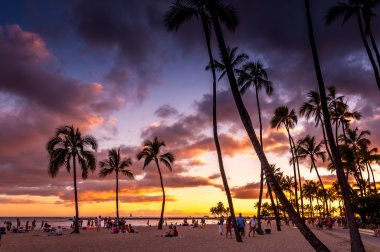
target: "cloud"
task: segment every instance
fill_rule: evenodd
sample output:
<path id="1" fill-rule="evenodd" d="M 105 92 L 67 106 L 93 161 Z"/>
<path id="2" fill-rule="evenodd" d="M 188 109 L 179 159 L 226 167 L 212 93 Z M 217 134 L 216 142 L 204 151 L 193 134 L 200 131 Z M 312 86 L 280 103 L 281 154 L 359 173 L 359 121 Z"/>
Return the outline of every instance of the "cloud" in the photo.
<path id="1" fill-rule="evenodd" d="M 170 105 L 169 104 L 165 104 L 158 108 L 154 113 L 156 115 L 161 118 L 166 118 L 174 116 L 178 114 L 178 113 L 177 109 L 176 109 Z"/>

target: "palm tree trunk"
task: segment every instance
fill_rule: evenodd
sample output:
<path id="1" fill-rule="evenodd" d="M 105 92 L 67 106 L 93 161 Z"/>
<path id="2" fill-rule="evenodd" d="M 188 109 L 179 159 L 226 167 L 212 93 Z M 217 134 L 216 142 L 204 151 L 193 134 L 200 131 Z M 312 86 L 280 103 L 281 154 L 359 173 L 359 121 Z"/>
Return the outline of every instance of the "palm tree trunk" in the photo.
<path id="1" fill-rule="evenodd" d="M 260 184 L 259 199 L 257 213 L 257 222 L 258 226 L 257 228 L 257 232 L 259 235 L 263 235 L 264 233 L 261 226 L 261 208 L 263 193 L 263 185 L 264 171 L 261 165 L 260 180 Z"/>
<path id="2" fill-rule="evenodd" d="M 74 153 L 73 158 L 73 170 L 74 182 L 74 186 L 75 204 L 75 211 L 76 217 L 74 223 L 74 229 L 72 233 L 80 233 L 79 228 L 78 218 L 79 218 L 78 200 L 77 189 L 77 185 L 76 180 L 77 182 L 76 173 L 76 157 Z"/>
<path id="3" fill-rule="evenodd" d="M 159 173 L 161 186 L 163 195 L 162 206 L 160 218 L 158 225 L 158 229 L 162 229 L 163 225 L 163 220 L 165 204 L 165 192 L 163 182 L 162 176 L 158 162 L 158 160 L 156 157 L 155 160 L 157 167 Z"/>
<path id="4" fill-rule="evenodd" d="M 315 163 L 312 159 L 312 164 L 316 172 L 320 183 L 322 187 L 324 199 L 326 210 L 327 217 L 328 216 L 330 216 L 328 207 L 327 194 L 322 181 L 317 168 Z"/>
<path id="5" fill-rule="evenodd" d="M 229 61 L 228 55 L 224 39 L 216 11 L 212 6 L 215 2 L 211 1 L 209 4 L 212 20 L 220 51 L 222 55 L 223 61 L 226 67 L 227 74 L 234 99 L 237 108 L 242 122 L 246 130 L 252 144 L 263 167 L 267 179 L 273 190 L 286 210 L 308 242 L 318 251 L 330 251 L 315 235 L 305 224 L 287 199 L 271 170 L 269 163 L 258 140 L 253 128 L 252 122 L 242 100 L 237 84 L 231 64 Z"/>
<path id="6" fill-rule="evenodd" d="M 297 176 L 296 169 L 295 158 L 296 154 L 291 141 L 291 136 L 289 130 L 287 126 L 285 126 L 288 134 L 289 143 L 292 157 L 292 161 L 294 176 L 294 180 L 295 198 L 295 202 L 298 215 L 300 212 L 299 213 L 298 195 Z"/>
<path id="7" fill-rule="evenodd" d="M 278 210 L 275 204 L 273 197 L 271 188 L 269 184 L 267 182 L 267 186 L 271 202 L 272 207 L 274 212 L 276 223 L 276 225 L 277 231 L 281 231 L 281 221 L 279 215 Z"/>
<path id="8" fill-rule="evenodd" d="M 323 78 L 321 69 L 320 67 L 318 54 L 314 36 L 313 26 L 310 8 L 310 4 L 309 0 L 305 0 L 305 6 L 306 16 L 308 27 L 308 33 L 310 45 L 312 52 L 316 75 L 317 77 L 322 108 L 325 126 L 327 136 L 336 167 L 337 176 L 338 180 L 344 200 L 348 224 L 349 226 L 351 241 L 351 251 L 364 252 L 365 250 L 358 229 L 351 203 L 349 195 L 349 186 L 345 176 L 338 147 L 335 144 L 333 133 L 331 125 L 329 113 L 327 105 L 327 100 Z"/>
<path id="9" fill-rule="evenodd" d="M 234 228 L 235 237 L 237 242 L 242 242 L 242 239 L 237 227 L 236 219 L 234 209 L 233 203 L 229 188 L 228 183 L 225 172 L 223 161 L 220 144 L 218 139 L 217 122 L 217 116 L 216 93 L 216 77 L 215 70 L 214 61 L 211 48 L 210 38 L 207 27 L 207 19 L 202 15 L 202 22 L 206 40 L 208 50 L 209 58 L 211 65 L 213 80 L 213 84 L 212 88 L 213 92 L 213 133 L 215 145 L 217 153 L 218 160 L 219 166 L 220 171 L 224 187 L 226 193 L 229 206 L 230 213 L 232 221 L 232 224 Z"/>
<path id="10" fill-rule="evenodd" d="M 369 162 L 368 164 L 371 171 L 373 182 L 374 186 L 375 194 L 377 194 L 376 182 L 375 179 L 372 167 L 371 166 Z"/>
<path id="11" fill-rule="evenodd" d="M 299 184 L 300 194 L 301 204 L 301 208 L 302 218 L 305 219 L 304 210 L 303 196 L 302 187 L 302 182 L 300 174 L 299 161 L 297 155 L 296 156 L 295 154 L 295 159 L 297 168 Z M 294 153 L 296 154 L 296 149 L 294 140 L 291 136 L 291 140 L 293 145 Z"/>
<path id="12" fill-rule="evenodd" d="M 312 199 L 313 198 L 309 197 L 310 205 L 311 213 L 312 219 L 314 216 L 314 212 L 312 203 Z"/>
<path id="13" fill-rule="evenodd" d="M 117 225 L 119 225 L 119 213 L 118 198 L 119 187 L 118 178 L 118 173 L 116 170 L 116 209 L 117 221 Z"/>
<path id="14" fill-rule="evenodd" d="M 365 163 L 366 168 L 367 172 L 368 187 L 369 195 L 371 194 L 371 180 L 369 168 L 367 163 Z"/>
<path id="15" fill-rule="evenodd" d="M 326 136 L 324 123 L 322 121 L 321 125 L 322 123 L 322 128 L 324 143 L 326 150 L 330 159 L 334 166 L 335 167 L 336 165 L 334 164 L 334 160 L 331 153 L 330 148 L 328 144 L 328 142 Z"/>
<path id="16" fill-rule="evenodd" d="M 369 59 L 373 69 L 377 85 L 379 90 L 380 90 L 380 79 L 379 70 L 373 57 L 371 50 L 369 46 L 365 35 L 363 26 L 362 22 L 362 18 L 360 13 L 360 9 L 357 2 L 355 2 L 355 6 L 357 19 L 358 24 L 361 37 Z"/>
<path id="17" fill-rule="evenodd" d="M 261 226 L 261 207 L 263 194 L 264 180 L 264 173 L 262 165 L 261 166 L 260 179 L 260 183 L 259 200 L 257 213 L 258 223 L 257 233 L 261 235 L 265 234 L 264 233 Z M 256 99 L 256 103 L 257 101 L 259 119 L 260 131 L 260 143 L 263 149 L 262 132 L 262 127 L 261 112 L 258 94 L 258 91 L 257 86 L 255 91 Z"/>
<path id="18" fill-rule="evenodd" d="M 376 57 L 378 65 L 379 68 L 380 66 L 380 54 L 376 44 L 376 42 L 372 32 L 372 30 L 369 26 L 368 29 L 368 34 L 369 34 L 372 47 L 374 50 Z"/>

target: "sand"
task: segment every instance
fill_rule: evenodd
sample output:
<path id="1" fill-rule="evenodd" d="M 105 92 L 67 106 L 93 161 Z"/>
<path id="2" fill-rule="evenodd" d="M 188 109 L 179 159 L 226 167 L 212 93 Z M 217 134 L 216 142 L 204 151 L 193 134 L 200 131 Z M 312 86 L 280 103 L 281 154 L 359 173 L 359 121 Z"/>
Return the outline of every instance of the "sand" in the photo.
<path id="1" fill-rule="evenodd" d="M 272 229 L 272 234 L 244 238 L 243 243 L 238 243 L 233 239 L 228 239 L 218 234 L 216 225 L 208 225 L 205 229 L 186 227 L 178 227 L 180 237 L 173 238 L 159 237 L 168 229 L 159 230 L 155 227 L 136 227 L 137 234 L 111 234 L 110 230 L 104 229 L 99 233 L 94 230 L 84 230 L 79 234 L 70 234 L 69 230 L 65 230 L 63 236 L 49 236 L 36 230 L 25 233 L 16 234 L 10 233 L 2 236 L 0 251 L 14 252 L 23 251 L 54 252 L 58 251 L 67 252 L 79 251 L 83 252 L 92 251 L 179 251 L 183 252 L 190 251 L 205 251 L 209 252 L 216 251 L 220 252 L 243 251 L 290 251 L 294 252 L 299 251 L 314 251 L 295 227 L 289 226 L 282 226 L 283 231 L 279 232 Z M 313 230 L 320 239 L 329 247 L 331 251 L 350 251 L 349 240 L 340 236 L 333 231 L 321 230 L 317 230 L 313 228 Z M 380 251 L 380 247 L 376 247 L 372 244 L 364 243 L 368 252 Z M 371 237 L 375 239 L 380 239 L 380 238 Z"/>

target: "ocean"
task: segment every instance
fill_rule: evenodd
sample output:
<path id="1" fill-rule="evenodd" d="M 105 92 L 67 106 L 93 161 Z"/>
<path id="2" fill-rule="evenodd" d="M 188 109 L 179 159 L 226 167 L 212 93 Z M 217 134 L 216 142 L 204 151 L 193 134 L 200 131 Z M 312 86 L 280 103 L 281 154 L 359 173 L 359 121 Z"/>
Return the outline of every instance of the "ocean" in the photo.
<path id="1" fill-rule="evenodd" d="M 73 223 L 72 218 L 66 217 L 19 217 L 21 225 L 25 227 L 27 221 L 29 221 L 29 225 L 30 227 L 32 222 L 35 218 L 36 222 L 36 228 L 40 228 L 42 221 L 46 222 L 53 227 L 57 227 L 60 226 L 66 228 L 70 228 L 71 224 Z M 158 224 L 159 218 L 155 217 L 123 217 L 126 219 L 126 223 L 135 226 L 147 226 L 148 219 L 151 226 L 157 226 Z M 6 221 L 12 221 L 12 226 L 16 226 L 17 222 L 17 217 L 0 217 L 0 227 L 4 227 Z M 170 218 L 165 219 L 168 225 L 173 224 L 179 225 L 183 223 L 184 218 L 175 218 L 177 217 L 172 218 L 168 217 Z M 206 219 L 206 224 L 216 224 L 218 220 L 210 218 L 211 219 Z M 87 225 L 87 220 L 90 218 L 97 218 L 95 217 L 83 217 L 83 227 Z M 188 224 L 191 224 L 192 217 L 187 218 Z M 200 217 L 196 218 L 200 225 Z M 104 222 L 102 220 L 102 227 L 104 226 Z"/>

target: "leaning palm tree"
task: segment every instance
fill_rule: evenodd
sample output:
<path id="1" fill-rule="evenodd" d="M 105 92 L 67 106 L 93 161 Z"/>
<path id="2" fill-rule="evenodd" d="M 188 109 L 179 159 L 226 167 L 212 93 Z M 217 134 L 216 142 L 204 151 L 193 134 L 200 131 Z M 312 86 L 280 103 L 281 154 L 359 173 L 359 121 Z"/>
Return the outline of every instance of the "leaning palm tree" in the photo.
<path id="1" fill-rule="evenodd" d="M 258 60 L 255 62 L 249 62 L 243 65 L 242 69 L 239 72 L 238 85 L 239 85 L 241 94 L 244 95 L 249 88 L 253 88 L 255 91 L 259 120 L 260 130 L 260 143 L 263 149 L 262 130 L 262 126 L 261 111 L 260 106 L 259 97 L 258 93 L 264 88 L 268 96 L 272 95 L 273 87 L 272 82 L 268 78 L 266 70 L 261 62 Z M 260 182 L 259 201 L 257 215 L 259 219 L 258 224 L 258 233 L 262 233 L 260 218 L 261 204 L 263 192 L 263 186 L 264 172 L 261 166 Z M 277 216 L 277 211 L 273 204 L 274 212 Z M 268 191 L 272 192 L 270 186 L 268 183 Z"/>
<path id="2" fill-rule="evenodd" d="M 324 163 L 325 159 L 325 153 L 322 149 L 323 143 L 321 142 L 317 144 L 315 141 L 315 137 L 310 137 L 312 136 L 308 135 L 307 136 L 299 140 L 297 144 L 297 155 L 300 160 L 305 160 L 303 159 L 309 158 L 310 160 L 310 173 L 313 169 L 316 171 L 323 193 L 325 204 L 327 215 L 328 217 L 329 215 L 327 198 L 327 194 L 320 176 L 316 165 L 317 159 L 318 158 L 322 160 Z"/>
<path id="3" fill-rule="evenodd" d="M 108 159 L 99 162 L 99 166 L 101 167 L 99 174 L 100 177 L 105 177 L 110 174 L 115 173 L 116 179 L 116 209 L 117 223 L 119 223 L 119 203 L 118 197 L 119 191 L 119 174 L 126 175 L 129 179 L 133 179 L 134 177 L 132 172 L 126 168 L 132 165 L 132 161 L 131 158 L 122 158 L 120 154 L 120 148 L 118 149 L 113 149 L 109 150 L 108 155 Z"/>
<path id="4" fill-rule="evenodd" d="M 265 174 L 273 190 L 291 218 L 293 218 L 295 223 L 307 241 L 316 249 L 323 251 L 329 251 L 327 247 L 323 244 L 307 226 L 300 217 L 287 199 L 270 168 L 270 165 L 254 131 L 251 119 L 241 97 L 235 77 L 234 72 L 228 57 L 227 48 L 224 39 L 223 33 L 220 24 L 220 20 L 228 26 L 236 26 L 237 22 L 237 15 L 233 6 L 224 4 L 218 0 L 200 0 L 196 2 L 204 3 L 204 9 L 210 16 L 224 64 L 226 68 L 226 71 L 233 97 L 241 119 L 252 145 L 256 152 L 263 166 Z"/>
<path id="5" fill-rule="evenodd" d="M 211 48 L 211 41 L 210 37 L 211 29 L 211 21 L 208 13 L 206 9 L 207 1 L 201 0 L 183 1 L 177 0 L 165 15 L 164 22 L 169 31 L 175 30 L 177 31 L 185 22 L 194 17 L 201 20 L 203 32 L 204 32 L 207 48 L 208 50 L 209 62 L 214 62 L 214 59 Z M 216 98 L 216 69 L 215 64 L 210 64 L 213 80 L 212 91 L 213 89 L 213 136 L 217 154 L 219 167 L 229 206 L 230 214 L 232 221 L 237 242 L 242 242 L 242 239 L 237 227 L 235 214 L 231 195 L 224 167 L 221 149 L 218 136 L 217 125 Z M 228 28 L 232 30 L 236 27 L 236 23 L 230 20 L 235 18 L 229 14 L 229 11 L 226 11 L 224 21 L 228 24 Z"/>
<path id="6" fill-rule="evenodd" d="M 165 204 L 165 192 L 163 182 L 162 175 L 159 163 L 163 163 L 171 172 L 172 170 L 172 164 L 175 159 L 174 155 L 170 152 L 162 153 L 162 147 L 166 146 L 164 141 L 160 141 L 156 136 L 153 141 L 147 140 L 143 143 L 143 149 L 136 156 L 138 160 L 144 159 L 144 163 L 143 168 L 144 169 L 153 161 L 156 165 L 159 174 L 163 197 L 160 219 L 158 225 L 158 229 L 162 229 Z"/>
<path id="7" fill-rule="evenodd" d="M 49 140 L 46 147 L 50 158 L 49 162 L 48 171 L 49 175 L 54 178 L 58 173 L 59 169 L 63 166 L 65 166 L 69 174 L 73 166 L 74 191 L 75 203 L 75 216 L 73 233 L 79 233 L 78 219 L 79 217 L 77 187 L 77 172 L 76 168 L 77 162 L 80 166 L 83 180 L 87 179 L 89 170 L 92 172 L 96 169 L 96 161 L 93 150 L 97 151 L 97 142 L 95 138 L 88 135 L 82 136 L 78 128 L 74 128 L 74 126 L 65 126 L 57 128 L 54 138 L 53 137 Z"/>
<path id="8" fill-rule="evenodd" d="M 288 136 L 289 143 L 291 154 L 291 162 L 293 166 L 294 177 L 295 199 L 296 208 L 298 213 L 299 213 L 298 195 L 297 191 L 298 191 L 297 181 L 296 162 L 296 158 L 295 147 L 293 144 L 293 139 L 290 133 L 290 129 L 293 129 L 297 123 L 297 116 L 294 110 L 295 109 L 293 109 L 289 111 L 289 108 L 285 106 L 281 106 L 277 108 L 276 108 L 273 116 L 271 120 L 271 126 L 272 128 L 276 128 L 278 130 L 282 125 L 285 128 Z"/>
<path id="9" fill-rule="evenodd" d="M 313 21 L 312 19 L 310 7 L 310 0 L 305 0 L 305 13 L 307 24 L 308 33 L 309 41 L 313 59 L 316 76 L 318 84 L 319 92 L 321 98 L 321 102 L 323 115 L 325 126 L 326 133 L 333 158 L 333 163 L 334 163 L 339 184 L 344 199 L 345 209 L 347 220 L 349 226 L 351 242 L 351 250 L 360 252 L 365 251 L 360 235 L 354 214 L 353 208 L 351 204 L 350 195 L 350 187 L 346 178 L 344 172 L 339 150 L 335 142 L 331 124 L 324 82 L 314 35 Z"/>
<path id="10" fill-rule="evenodd" d="M 367 53 L 369 59 L 373 69 L 377 85 L 380 91 L 380 80 L 379 69 L 372 54 L 372 52 L 369 46 L 365 33 L 365 28 L 364 28 L 362 12 L 361 7 L 361 2 L 364 0 L 349 0 L 349 3 L 338 2 L 338 4 L 330 8 L 326 16 L 326 24 L 329 25 L 340 17 L 343 17 L 342 25 L 346 23 L 351 17 L 356 16 L 357 21 L 360 34 L 363 43 Z"/>

